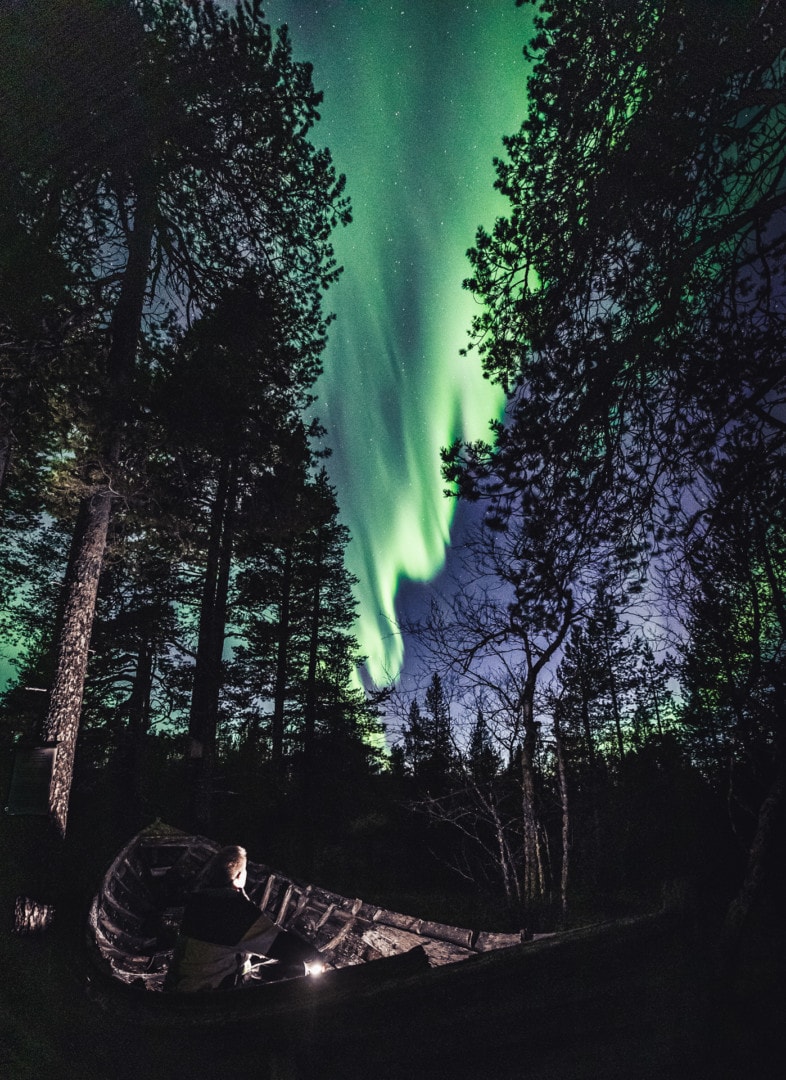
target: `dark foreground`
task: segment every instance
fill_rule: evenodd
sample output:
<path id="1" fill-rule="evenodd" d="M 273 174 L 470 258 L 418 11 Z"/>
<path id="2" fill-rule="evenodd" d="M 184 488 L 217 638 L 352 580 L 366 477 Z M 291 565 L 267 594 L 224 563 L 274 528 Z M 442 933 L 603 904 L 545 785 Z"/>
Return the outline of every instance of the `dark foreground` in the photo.
<path id="1" fill-rule="evenodd" d="M 768 1080 L 782 1074 L 784 1044 L 780 1033 L 783 1006 L 765 958 L 763 979 L 744 972 L 731 983 L 719 979 L 709 931 L 694 917 L 668 915 L 586 929 L 422 972 L 354 998 L 350 987 L 341 992 L 294 984 L 286 1001 L 269 1015 L 222 1025 L 126 1014 L 121 1003 L 90 991 L 78 919 L 67 920 L 39 939 L 4 936 L 0 950 L 0 1075 L 6 1080 L 182 1080 L 220 1080 L 237 1075 L 265 1080 L 401 1080 L 473 1077 L 477 1080 L 609 1080 L 670 1080 Z"/>

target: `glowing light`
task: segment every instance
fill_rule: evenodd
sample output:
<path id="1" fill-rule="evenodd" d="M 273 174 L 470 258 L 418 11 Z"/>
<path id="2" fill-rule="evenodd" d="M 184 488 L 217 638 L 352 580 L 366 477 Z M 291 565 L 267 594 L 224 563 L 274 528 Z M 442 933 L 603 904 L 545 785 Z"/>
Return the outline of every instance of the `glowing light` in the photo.
<path id="1" fill-rule="evenodd" d="M 326 304 L 336 313 L 319 388 L 318 413 L 327 426 L 334 453 L 328 466 L 352 540 L 346 561 L 360 582 L 357 633 L 372 679 L 383 683 L 399 674 L 404 647 L 396 631 L 396 597 L 402 580 L 428 581 L 442 569 L 455 505 L 443 497 L 439 450 L 458 437 L 481 438 L 502 408 L 502 393 L 482 378 L 476 358 L 461 359 L 474 302 L 460 287 L 470 268 L 465 256 L 479 224 L 489 225 L 506 208 L 493 189 L 493 158 L 502 154 L 502 135 L 516 131 L 524 117 L 526 68 L 522 53 L 531 17 L 508 0 L 485 0 L 482 5 L 459 5 L 442 0 L 400 8 L 339 0 L 312 6 L 291 0 L 272 0 L 264 6 L 271 24 L 289 23 L 295 55 L 314 63 L 314 84 L 325 93 L 321 123 L 311 137 L 319 145 L 329 145 L 338 170 L 347 174 L 355 221 L 334 240 L 345 273 Z"/>

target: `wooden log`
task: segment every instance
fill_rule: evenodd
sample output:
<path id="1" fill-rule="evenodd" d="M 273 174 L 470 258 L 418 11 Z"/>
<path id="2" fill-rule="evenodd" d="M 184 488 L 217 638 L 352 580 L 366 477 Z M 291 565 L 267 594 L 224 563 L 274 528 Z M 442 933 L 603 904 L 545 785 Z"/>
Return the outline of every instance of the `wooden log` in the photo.
<path id="1" fill-rule="evenodd" d="M 372 923 L 363 933 L 363 939 L 366 944 L 386 956 L 396 955 L 408 951 L 414 947 L 423 946 L 423 941 L 414 934 L 387 926 Z"/>
<path id="2" fill-rule="evenodd" d="M 476 935 L 473 931 L 459 927 L 455 927 L 429 920 L 421 920 L 419 935 L 459 946 L 470 951 L 473 945 L 473 939 Z"/>
<path id="3" fill-rule="evenodd" d="M 468 929 L 452 926 L 429 920 L 425 920 L 379 908 L 374 912 L 373 921 L 388 926 L 407 931 L 416 935 L 448 942 L 469 950 L 473 949 L 473 940 L 475 933 Z"/>
<path id="4" fill-rule="evenodd" d="M 50 926 L 53 919 L 55 910 L 52 905 L 45 904 L 31 898 L 19 895 L 15 900 L 13 930 L 15 934 L 23 936 L 37 934 L 44 931 Z"/>

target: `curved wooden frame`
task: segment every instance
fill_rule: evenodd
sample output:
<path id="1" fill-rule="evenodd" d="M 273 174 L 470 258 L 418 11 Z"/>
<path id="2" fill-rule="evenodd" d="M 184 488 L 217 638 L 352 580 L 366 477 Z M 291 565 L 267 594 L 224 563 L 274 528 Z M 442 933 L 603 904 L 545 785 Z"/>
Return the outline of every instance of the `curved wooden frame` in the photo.
<path id="1" fill-rule="evenodd" d="M 152 826 L 134 837 L 113 860 L 91 905 L 88 922 L 88 941 L 102 987 L 126 983 L 129 1003 L 137 990 L 154 991 L 156 998 L 181 999 L 174 1009 L 203 1010 L 201 1002 L 210 999 L 208 1010 L 226 1001 L 228 991 L 181 995 L 164 992 L 164 982 L 182 915 L 184 898 L 219 845 L 205 837 L 189 835 L 165 826 Z M 323 978 L 332 984 L 347 970 L 370 966 L 370 981 L 461 961 L 470 957 L 521 943 L 522 934 L 498 934 L 461 928 L 394 912 L 314 886 L 302 884 L 260 863 L 249 860 L 247 890 L 252 899 L 283 928 L 312 943 L 323 955 L 329 970 Z M 281 983 L 263 986 L 242 989 L 241 995 L 262 993 L 265 1002 Z M 355 973 L 348 979 L 359 987 L 365 977 Z"/>

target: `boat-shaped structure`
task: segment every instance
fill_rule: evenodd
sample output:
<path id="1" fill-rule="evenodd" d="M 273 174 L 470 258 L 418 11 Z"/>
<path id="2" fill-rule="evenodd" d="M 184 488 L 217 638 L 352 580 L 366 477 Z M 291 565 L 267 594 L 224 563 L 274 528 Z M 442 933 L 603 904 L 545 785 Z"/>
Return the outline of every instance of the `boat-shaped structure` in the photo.
<path id="1" fill-rule="evenodd" d="M 318 1076 L 327 1080 L 366 1080 L 370 1075 L 400 1080 L 417 1076 L 477 1076 L 550 1078 L 567 1075 L 579 1080 L 705 1076 L 705 1055 L 718 1030 L 710 1002 L 707 948 L 694 919 L 678 912 L 665 912 L 544 935 L 516 947 L 520 935 L 478 933 L 396 913 L 293 880 L 256 862 L 249 866 L 249 886 L 256 901 L 285 926 L 314 942 L 332 967 L 320 978 L 295 978 L 239 989 L 180 993 L 161 991 L 185 895 L 218 845 L 204 838 L 155 827 L 137 836 L 118 855 L 104 877 L 90 912 L 89 950 L 97 964 L 88 966 L 87 989 L 94 1024 L 109 1014 L 107 1030 L 128 1041 L 136 1032 L 148 1059 L 147 1075 L 223 1077 L 248 1068 L 251 1053 L 257 1076 Z"/>
<path id="2" fill-rule="evenodd" d="M 113 860 L 93 901 L 89 916 L 89 946 L 100 970 L 113 981 L 149 991 L 162 991 L 182 916 L 185 899 L 219 845 L 206 837 L 186 834 L 165 826 L 152 826 L 134 837 Z M 249 860 L 246 890 L 261 910 L 281 926 L 318 948 L 332 976 L 345 969 L 387 961 L 374 970 L 382 977 L 387 973 L 409 971 L 416 967 L 438 967 L 520 943 L 523 935 L 470 930 L 396 912 L 293 879 L 265 865 Z M 193 997 L 166 993 L 167 997 Z"/>

